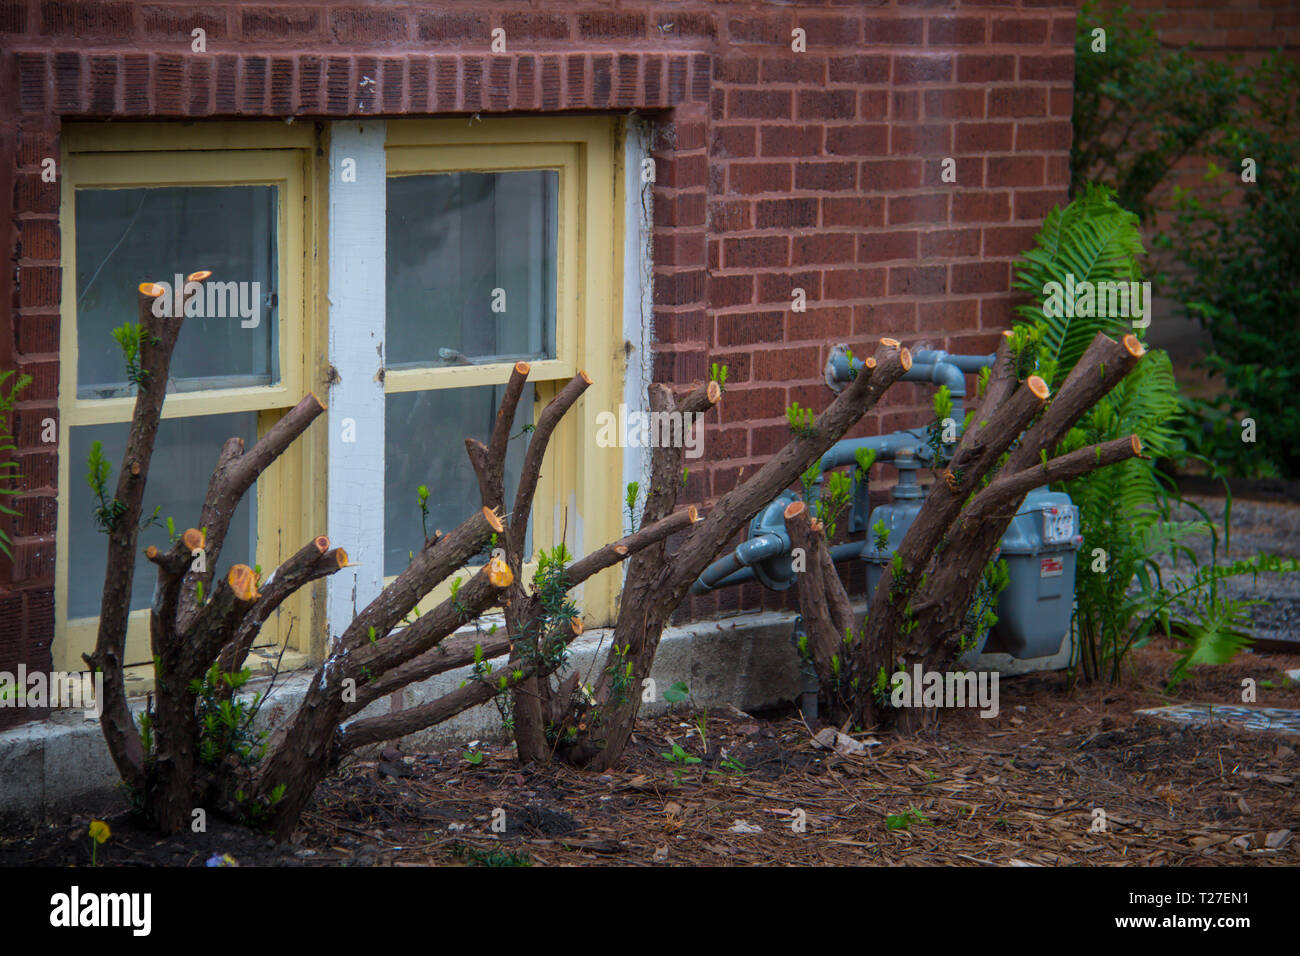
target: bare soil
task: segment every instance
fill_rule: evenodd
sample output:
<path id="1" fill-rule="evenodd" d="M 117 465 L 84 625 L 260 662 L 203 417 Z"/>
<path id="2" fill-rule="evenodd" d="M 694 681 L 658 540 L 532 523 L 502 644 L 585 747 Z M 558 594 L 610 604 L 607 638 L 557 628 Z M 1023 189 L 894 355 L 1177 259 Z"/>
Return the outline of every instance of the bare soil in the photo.
<path id="1" fill-rule="evenodd" d="M 1063 673 L 1001 680 L 999 716 L 984 720 L 973 710 L 943 712 L 940 724 L 910 738 L 884 734 L 860 756 L 842 756 L 811 746 L 812 731 L 795 712 L 750 716 L 731 709 L 706 714 L 707 748 L 695 724 L 704 713 L 690 708 L 641 724 L 618 772 L 597 775 L 560 767 L 518 767 L 511 745 L 481 744 L 474 764 L 463 749 L 354 763 L 322 784 L 293 842 L 279 847 L 260 833 L 210 818 L 207 832 L 160 839 L 123 813 L 107 819 L 114 834 L 98 851 L 99 865 L 201 866 L 213 855 L 227 854 L 241 865 L 863 865 L 1276 865 L 1300 863 L 1300 736 L 1227 727 L 1182 728 L 1134 714 L 1139 709 L 1177 703 L 1240 704 L 1243 677 L 1266 683 L 1253 706 L 1300 708 L 1300 688 L 1279 673 L 1300 666 L 1300 656 L 1244 653 L 1228 666 L 1199 669 L 1171 698 L 1163 695 L 1163 679 L 1175 658 L 1168 649 L 1152 645 L 1135 652 L 1123 685 L 1068 688 Z M 88 816 L 23 832 L 0 833 L 0 865 L 89 865 Z M 669 762 L 672 740 L 699 763 Z M 1096 809 L 1104 810 L 1105 830 L 1094 830 Z"/>

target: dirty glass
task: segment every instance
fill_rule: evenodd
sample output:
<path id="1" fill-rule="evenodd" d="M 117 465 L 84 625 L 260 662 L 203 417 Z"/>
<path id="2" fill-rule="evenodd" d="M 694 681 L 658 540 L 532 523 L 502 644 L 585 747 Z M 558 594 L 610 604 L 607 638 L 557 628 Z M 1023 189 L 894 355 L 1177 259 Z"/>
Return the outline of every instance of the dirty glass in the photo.
<path id="1" fill-rule="evenodd" d="M 512 172 L 466 172 L 390 177 L 387 186 L 387 359 L 389 368 L 422 368 L 555 358 L 558 174 L 551 169 Z"/>
<path id="2" fill-rule="evenodd" d="M 482 505 L 478 485 L 464 447 L 464 439 L 472 437 L 487 443 L 505 388 L 486 386 L 396 393 L 386 395 L 385 444 L 385 576 L 397 575 L 408 566 L 411 554 L 422 549 L 425 532 L 452 530 Z M 528 436 L 521 427 L 533 420 L 534 387 L 528 383 L 519 402 L 506 460 L 504 501 L 511 507 Z M 422 523 L 417 488 L 424 484 L 429 490 L 427 519 Z"/>
<path id="3" fill-rule="evenodd" d="M 157 578 L 156 569 L 144 555 L 144 549 L 151 544 L 165 550 L 169 545 L 165 518 L 173 517 L 176 533 L 198 525 L 207 484 L 222 446 L 230 437 L 242 437 L 248 450 L 257 440 L 257 412 L 247 412 L 161 420 L 145 493 L 143 518 L 149 518 L 158 506 L 158 520 L 140 533 L 130 602 L 132 610 L 150 607 Z M 113 467 L 106 483 L 107 498 L 111 499 L 116 488 L 130 424 L 124 423 L 71 428 L 71 488 L 69 492 L 68 571 L 68 618 L 98 617 L 107 563 L 106 541 L 93 516 L 99 502 L 87 482 L 87 461 L 94 441 L 102 442 L 102 454 Z M 256 484 L 242 499 L 231 522 L 216 571 L 224 575 L 234 563 L 255 564 L 256 520 Z"/>
<path id="4" fill-rule="evenodd" d="M 137 286 L 147 280 L 175 285 L 175 275 L 207 270 L 213 274 L 204 287 L 202 315 L 187 316 L 171 362 L 169 392 L 268 385 L 279 381 L 277 314 L 278 278 L 277 187 L 268 185 L 207 187 L 201 186 L 118 189 L 84 188 L 76 191 L 76 298 L 78 341 L 78 398 L 89 399 L 134 394 L 127 380 L 123 356 L 111 333 L 115 327 L 138 321 Z"/>

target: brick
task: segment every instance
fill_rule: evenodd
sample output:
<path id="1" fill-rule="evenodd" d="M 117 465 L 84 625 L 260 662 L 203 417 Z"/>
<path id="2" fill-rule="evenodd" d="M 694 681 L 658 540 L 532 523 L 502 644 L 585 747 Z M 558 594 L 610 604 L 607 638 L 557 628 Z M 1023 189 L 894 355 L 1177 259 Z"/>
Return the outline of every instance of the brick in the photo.
<path id="1" fill-rule="evenodd" d="M 335 9 L 330 10 L 330 33 L 337 43 L 360 45 L 377 42 L 393 42 L 406 39 L 408 31 L 407 17 L 401 11 L 378 9 L 374 7 Z"/>
<path id="2" fill-rule="evenodd" d="M 1042 186 L 1045 164 L 1042 156 L 991 156 L 986 161 L 986 176 L 985 185 L 989 188 L 1011 186 Z"/>
<path id="3" fill-rule="evenodd" d="M 1010 218 L 1010 194 L 1006 192 L 987 192 L 971 190 L 963 190 L 956 193 L 953 198 L 952 219 L 953 223 L 968 222 L 1007 222 Z"/>
<path id="4" fill-rule="evenodd" d="M 1014 210 L 1016 219 L 1039 221 L 1045 218 L 1056 205 L 1064 206 L 1068 201 L 1068 197 L 1063 190 L 1055 189 L 1043 190 L 1016 190 Z"/>
<path id="5" fill-rule="evenodd" d="M 943 266 L 896 266 L 889 269 L 888 295 L 935 295 L 947 292 L 947 268 Z"/>
<path id="6" fill-rule="evenodd" d="M 921 185 L 949 189 L 977 186 L 983 182 L 983 160 L 978 157 L 960 156 L 925 160 Z M 945 181 L 945 164 L 951 159 L 955 164 L 948 179 L 955 177 L 955 181 Z"/>
<path id="7" fill-rule="evenodd" d="M 755 227 L 760 228 L 803 228 L 816 227 L 818 223 L 818 200 L 814 198 L 799 198 L 795 199 L 765 200 L 755 202 Z"/>
<path id="8" fill-rule="evenodd" d="M 715 39 L 717 35 L 717 19 L 710 14 L 680 12 L 669 14 L 661 14 L 656 17 L 655 27 L 659 34 L 665 37 L 696 37 L 710 39 Z"/>
<path id="9" fill-rule="evenodd" d="M 763 126 L 760 133 L 760 151 L 763 156 L 812 156 L 821 152 L 822 144 L 823 126 Z"/>
<path id="10" fill-rule="evenodd" d="M 845 264 L 854 262 L 856 239 L 853 233 L 821 232 L 812 235 L 796 236 L 792 241 L 791 265 L 797 266 L 823 264 Z"/>
<path id="11" fill-rule="evenodd" d="M 710 202 L 708 209 L 708 223 L 712 231 L 717 232 L 742 231 L 753 228 L 753 221 L 751 217 L 751 204 L 747 202 L 737 201 L 733 202 Z"/>
<path id="12" fill-rule="evenodd" d="M 825 296 L 826 300 L 838 300 L 883 297 L 886 291 L 886 281 L 887 271 L 882 268 L 863 269 L 828 270 L 824 275 Z"/>
<path id="13" fill-rule="evenodd" d="M 228 37 L 226 11 L 211 11 L 176 5 L 146 5 L 141 8 L 143 29 L 145 35 L 182 41 L 188 45 L 192 40 L 192 31 L 196 28 L 204 29 L 207 40 L 222 39 Z"/>
<path id="14" fill-rule="evenodd" d="M 945 193 L 889 197 L 888 203 L 887 222 L 891 226 L 919 223 L 942 223 L 947 221 L 948 215 L 949 196 Z"/>
<path id="15" fill-rule="evenodd" d="M 822 197 L 821 202 L 822 227 L 841 226 L 876 227 L 884 225 L 885 200 L 881 198 L 855 197 Z"/>
<path id="16" fill-rule="evenodd" d="M 821 297 L 821 272 L 796 272 L 792 273 L 764 273 L 759 276 L 757 302 L 764 304 L 775 303 L 787 308 L 792 304 L 796 289 L 802 289 L 807 302 L 815 302 Z"/>
<path id="17" fill-rule="evenodd" d="M 92 40 L 101 40 L 105 38 L 124 38 L 132 35 L 134 28 L 134 5 L 126 2 L 109 2 L 105 0 L 44 0 L 39 9 L 41 35 L 69 35 Z"/>
<path id="18" fill-rule="evenodd" d="M 800 90 L 798 94 L 798 115 L 800 119 L 831 119 L 846 120 L 855 118 L 856 110 L 856 93 L 851 90 Z"/>
<path id="19" fill-rule="evenodd" d="M 955 89 L 925 90 L 923 97 L 924 111 L 927 118 L 948 118 L 966 120 L 983 119 L 985 107 L 985 90 L 977 88 L 957 88 Z"/>
<path id="20" fill-rule="evenodd" d="M 704 294 L 707 273 L 702 269 L 689 269 L 670 272 L 656 270 L 654 280 L 654 301 L 656 305 L 683 305 L 699 302 Z"/>
<path id="21" fill-rule="evenodd" d="M 436 45 L 471 43 L 487 44 L 490 40 L 489 22 L 487 16 L 481 14 L 463 13 L 426 13 L 420 15 L 417 22 L 417 36 L 420 41 Z"/>
<path id="22" fill-rule="evenodd" d="M 950 45 L 976 45 L 983 44 L 985 40 L 985 23 L 983 18 L 975 17 L 945 16 L 928 20 L 927 46 Z"/>
<path id="23" fill-rule="evenodd" d="M 993 19 L 991 41 L 996 44 L 1039 45 L 1045 44 L 1048 38 L 1049 22 L 1046 18 L 1031 18 L 998 16 Z"/>
<path id="24" fill-rule="evenodd" d="M 38 220 L 28 219 L 20 222 L 22 256 L 29 259 L 42 260 L 58 260 L 60 253 L 60 230 L 56 220 Z"/>
<path id="25" fill-rule="evenodd" d="M 6 0 L 0 6 L 0 33 L 19 34 L 27 32 L 27 4 L 22 0 Z"/>
<path id="26" fill-rule="evenodd" d="M 319 35 L 321 28 L 321 10 L 309 7 L 275 7 L 267 8 L 242 9 L 240 13 L 240 34 L 246 39 L 269 39 L 273 40 L 304 39 Z"/>
<path id="27" fill-rule="evenodd" d="M 951 125 L 930 123 L 921 125 L 909 125 L 895 124 L 890 129 L 890 150 L 892 154 L 925 155 L 947 154 L 951 151 L 952 141 L 952 129 Z"/>
<path id="28" fill-rule="evenodd" d="M 57 314 L 25 313 L 18 324 L 17 337 L 17 353 L 24 357 L 53 354 L 57 353 L 60 339 L 59 318 Z"/>
<path id="29" fill-rule="evenodd" d="M 801 162 L 795 166 L 795 188 L 813 190 L 846 190 L 855 188 L 856 178 L 856 164 L 851 162 L 825 162 L 821 163 Z"/>
<path id="30" fill-rule="evenodd" d="M 918 246 L 918 233 L 914 231 L 894 231 L 892 232 L 874 232 L 858 236 L 857 261 L 867 263 L 916 258 Z"/>
<path id="31" fill-rule="evenodd" d="M 110 114 L 116 110 L 116 92 L 118 76 L 118 58 L 110 56 L 91 56 L 90 61 L 90 112 L 101 115 Z"/>
<path id="32" fill-rule="evenodd" d="M 852 308 L 847 306 L 836 306 L 823 308 L 809 309 L 803 313 L 788 313 L 787 318 L 787 340 L 791 342 L 810 341 L 820 344 L 828 341 L 842 341 L 852 334 Z M 824 382 L 818 381 L 802 385 L 792 384 L 790 391 L 791 400 L 797 400 L 806 407 L 818 407 L 828 404 Z"/>
<path id="33" fill-rule="evenodd" d="M 826 141 L 825 150 L 828 155 L 864 156 L 887 155 L 889 148 L 889 125 L 882 123 L 830 127 L 825 130 Z"/>
<path id="34" fill-rule="evenodd" d="M 613 39 L 636 39 L 646 36 L 646 17 L 642 14 L 635 14 L 608 11 L 578 14 L 578 35 L 586 39 L 606 40 Z"/>
<path id="35" fill-rule="evenodd" d="M 789 91 L 747 90 L 732 90 L 727 93 L 727 118 L 775 119 L 780 118 L 790 118 L 792 114 L 793 94 Z"/>
<path id="36" fill-rule="evenodd" d="M 1038 226 L 1006 226 L 983 229 L 983 256 L 1018 256 L 1032 247 L 1038 230 Z"/>
<path id="37" fill-rule="evenodd" d="M 922 302 L 917 304 L 918 322 L 918 330 L 924 333 L 929 333 L 970 330 L 978 327 L 979 301 L 975 299 L 954 300 L 950 299 L 942 302 Z"/>
<path id="38" fill-rule="evenodd" d="M 719 346 L 750 346 L 762 343 L 781 342 L 784 325 L 784 316 L 779 310 L 759 313 L 725 314 L 716 317 L 716 341 Z M 731 404 L 734 394 L 745 394 L 744 392 L 734 393 L 728 391 L 728 401 L 723 406 Z M 781 414 L 785 405 L 776 409 L 775 414 Z M 758 417 L 774 417 L 770 414 Z"/>
<path id="39" fill-rule="evenodd" d="M 713 275 L 708 278 L 707 302 L 711 308 L 725 308 L 729 306 L 751 305 L 754 295 L 754 277 L 750 275 L 731 275 L 725 276 Z M 658 285 L 656 281 L 656 301 L 658 297 Z"/>
<path id="40" fill-rule="evenodd" d="M 796 370 L 808 370 L 808 375 L 819 366 L 820 350 L 816 347 L 799 347 L 801 348 L 767 349 L 756 351 L 754 358 L 754 378 L 758 381 L 787 381 Z"/>
<path id="41" fill-rule="evenodd" d="M 1010 117 L 1047 116 L 1047 91 L 1041 87 L 1005 87 L 991 89 L 988 94 L 988 118 Z"/>
<path id="42" fill-rule="evenodd" d="M 1016 123 L 1015 132 L 1015 148 L 1019 151 L 1045 150 L 1054 151 L 1065 151 L 1070 148 L 1072 141 L 1072 125 L 1069 121 L 1052 120 L 1039 122 L 1029 121 Z"/>
<path id="43" fill-rule="evenodd" d="M 1018 79 L 1022 81 L 1046 81 L 1073 82 L 1074 74 L 1074 57 L 1071 53 L 1048 56 L 1020 56 L 1018 62 Z"/>
<path id="44" fill-rule="evenodd" d="M 826 73 L 825 58 L 805 54 L 791 57 L 787 56 L 774 59 L 763 59 L 760 64 L 760 75 L 763 83 L 793 83 L 805 85 L 814 84 L 819 86 L 824 85 Z"/>
<path id="45" fill-rule="evenodd" d="M 728 22 L 728 34 L 733 44 L 766 45 L 780 45 L 790 50 L 792 23 L 788 16 L 782 14 L 757 17 L 729 17 Z"/>
<path id="46" fill-rule="evenodd" d="M 790 240 L 783 236 L 765 236 L 723 240 L 723 246 L 726 269 L 749 268 L 768 269 L 790 265 Z"/>
<path id="47" fill-rule="evenodd" d="M 20 512 L 15 521 L 15 535 L 23 537 L 54 534 L 57 516 L 57 497 L 50 495 L 24 496 L 15 499 L 16 509 Z"/>
<path id="48" fill-rule="evenodd" d="M 1009 266 L 1007 262 L 981 262 L 977 263 L 954 264 L 951 268 L 951 290 L 954 294 L 1003 292 L 1009 288 Z"/>
<path id="49" fill-rule="evenodd" d="M 1014 136 L 1015 124 L 1008 122 L 999 123 L 957 123 L 954 130 L 954 147 L 957 153 L 975 153 L 1006 152 L 1011 150 Z"/>
<path id="50" fill-rule="evenodd" d="M 957 58 L 956 80 L 960 83 L 980 83 L 1014 81 L 1016 74 L 1016 57 L 1012 55 L 959 54 Z"/>
<path id="51" fill-rule="evenodd" d="M 937 55 L 899 55 L 894 58 L 893 71 L 893 82 L 900 84 L 943 82 L 950 82 L 953 76 L 954 58 L 950 53 Z"/>
<path id="52" fill-rule="evenodd" d="M 895 45 L 922 46 L 924 42 L 924 20 L 920 18 L 894 18 L 876 15 L 865 18 L 863 44 L 868 45 Z"/>
<path id="53" fill-rule="evenodd" d="M 863 191 L 890 191 L 916 188 L 920 186 L 924 166 L 920 160 L 910 159 L 891 159 L 893 160 L 865 161 L 861 164 L 861 187 Z"/>
<path id="54" fill-rule="evenodd" d="M 955 257 L 971 257 L 980 255 L 981 236 L 978 228 L 942 229 L 922 233 L 920 237 L 920 259 Z"/>
<path id="55" fill-rule="evenodd" d="M 790 164 L 764 163 L 732 163 L 728 171 L 728 187 L 731 192 L 750 194 L 766 192 L 786 192 L 791 188 L 792 170 Z M 800 188 L 818 188 L 801 186 Z"/>
<path id="56" fill-rule="evenodd" d="M 714 125 L 712 132 L 711 155 L 715 157 L 753 157 L 756 153 L 757 135 L 755 127 L 751 125 Z"/>
<path id="57" fill-rule="evenodd" d="M 566 40 L 570 38 L 570 20 L 567 16 L 539 13 L 507 13 L 502 15 L 499 22 L 506 35 L 507 49 L 517 40 L 535 40 L 539 39 Z"/>
<path id="58" fill-rule="evenodd" d="M 856 16 L 832 16 L 810 15 L 805 12 L 800 14 L 798 26 L 805 30 L 809 52 L 834 47 L 855 47 L 861 42 L 862 30 L 860 18 Z"/>
<path id="59" fill-rule="evenodd" d="M 61 297 L 61 268 L 57 266 L 24 266 L 18 272 L 20 291 L 19 306 L 24 309 L 55 309 L 59 306 Z"/>
<path id="60" fill-rule="evenodd" d="M 888 55 L 854 55 L 856 56 L 830 57 L 828 64 L 828 75 L 830 83 L 875 84 L 883 84 L 889 81 L 891 63 Z"/>

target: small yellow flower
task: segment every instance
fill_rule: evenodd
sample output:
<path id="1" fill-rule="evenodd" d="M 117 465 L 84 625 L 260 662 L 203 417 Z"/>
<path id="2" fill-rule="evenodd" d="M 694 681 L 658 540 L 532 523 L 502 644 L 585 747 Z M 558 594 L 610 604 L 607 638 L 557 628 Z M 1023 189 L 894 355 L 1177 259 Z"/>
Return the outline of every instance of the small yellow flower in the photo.
<path id="1" fill-rule="evenodd" d="M 506 562 L 497 557 L 493 557 L 490 561 L 487 569 L 490 582 L 496 587 L 501 588 L 510 586 L 513 581 L 513 573 Z"/>
<path id="2" fill-rule="evenodd" d="M 111 836 L 111 831 L 109 825 L 105 822 L 101 820 L 92 820 L 89 826 L 89 834 L 93 840 L 98 844 L 104 844 Z"/>

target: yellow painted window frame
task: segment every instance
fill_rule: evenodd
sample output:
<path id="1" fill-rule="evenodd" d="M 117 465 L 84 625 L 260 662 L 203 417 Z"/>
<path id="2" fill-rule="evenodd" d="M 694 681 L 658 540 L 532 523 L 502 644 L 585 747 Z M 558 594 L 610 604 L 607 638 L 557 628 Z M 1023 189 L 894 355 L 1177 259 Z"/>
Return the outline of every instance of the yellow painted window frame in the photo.
<path id="1" fill-rule="evenodd" d="M 597 447 L 595 417 L 600 410 L 616 409 L 623 395 L 622 308 L 621 301 L 623 206 L 621 126 L 610 117 L 488 118 L 477 123 L 460 120 L 399 120 L 387 122 L 387 170 L 389 177 L 443 172 L 554 169 L 559 173 L 555 359 L 532 362 L 529 379 L 536 388 L 534 415 L 581 368 L 594 382 L 554 434 L 547 452 L 533 507 L 533 553 L 553 547 L 564 535 L 570 551 L 579 556 L 621 535 L 622 449 Z M 513 362 L 469 366 L 385 371 L 385 393 L 505 384 Z M 613 623 L 622 570 L 613 568 L 589 580 L 575 597 L 589 628 Z M 420 603 L 426 611 L 450 595 L 450 582 L 445 582 Z M 527 564 L 523 572 L 530 580 L 536 563 Z"/>
<path id="2" fill-rule="evenodd" d="M 309 390 L 322 388 L 321 373 L 306 360 L 326 342 L 322 302 L 323 270 L 317 253 L 322 244 L 325 171 L 312 127 L 256 122 L 185 124 L 67 124 L 63 133 L 60 222 L 62 231 L 62 273 L 58 527 L 56 537 L 56 614 L 53 653 L 55 668 L 77 671 L 84 666 L 81 655 L 94 647 L 98 618 L 67 618 L 69 494 L 90 493 L 75 476 L 69 452 L 71 427 L 131 421 L 135 398 L 77 399 L 76 250 L 75 194 L 76 188 L 135 188 L 152 186 L 269 184 L 279 186 L 279 294 L 278 301 L 280 382 L 274 385 L 168 394 L 161 416 L 167 419 L 256 410 L 260 436 Z M 257 482 L 258 528 L 257 561 L 265 569 L 276 567 L 324 524 L 323 441 L 309 432 Z M 289 642 L 294 651 L 310 653 L 320 608 L 309 593 L 299 593 L 265 624 L 258 644 Z M 126 658 L 132 664 L 150 660 L 147 609 L 130 615 Z M 199 516 L 175 515 L 183 528 Z M 99 539 L 82 546 L 106 546 Z"/>

